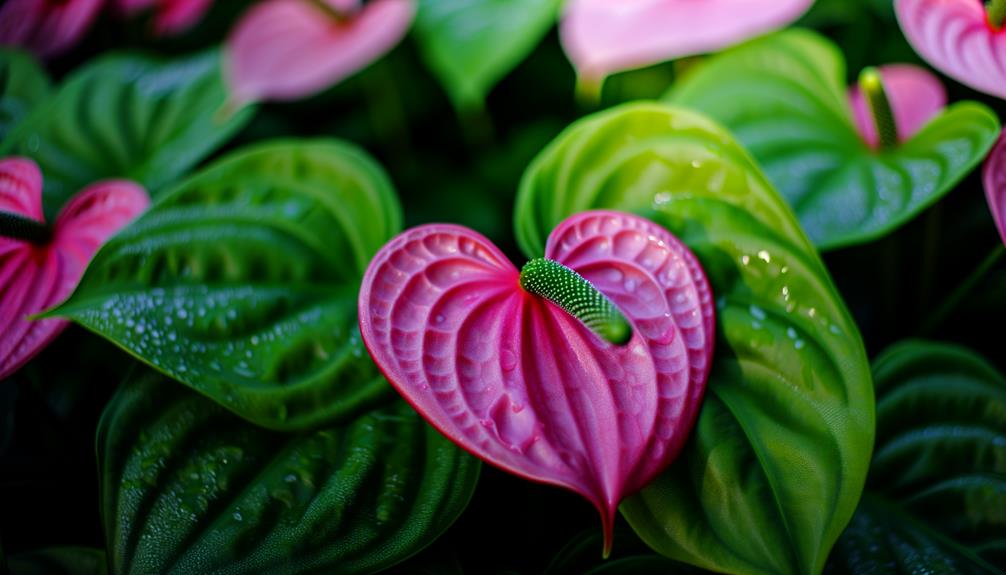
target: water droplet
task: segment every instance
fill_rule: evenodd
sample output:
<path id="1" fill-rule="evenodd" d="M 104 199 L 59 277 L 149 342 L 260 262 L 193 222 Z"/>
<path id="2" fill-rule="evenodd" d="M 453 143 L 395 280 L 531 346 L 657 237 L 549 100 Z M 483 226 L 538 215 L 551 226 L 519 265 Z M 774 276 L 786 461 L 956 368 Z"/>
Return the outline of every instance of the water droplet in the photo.
<path id="1" fill-rule="evenodd" d="M 232 515 L 232 516 L 234 520 L 239 522 L 243 521 L 243 517 L 241 513 L 237 511 L 235 511 Z"/>
<path id="2" fill-rule="evenodd" d="M 771 263 L 771 257 L 767 250 L 762 250 L 758 252 L 758 258 L 767 263 Z"/>

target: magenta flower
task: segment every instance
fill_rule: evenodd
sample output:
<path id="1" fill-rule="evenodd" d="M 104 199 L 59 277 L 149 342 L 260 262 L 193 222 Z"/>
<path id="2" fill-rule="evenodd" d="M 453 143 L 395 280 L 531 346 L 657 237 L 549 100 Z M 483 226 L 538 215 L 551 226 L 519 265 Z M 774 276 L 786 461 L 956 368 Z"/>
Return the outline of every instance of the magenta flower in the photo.
<path id="1" fill-rule="evenodd" d="M 374 0 L 364 5 L 358 0 L 267 0 L 257 4 L 244 14 L 227 42 L 227 71 L 233 99 L 238 105 L 263 100 L 295 100 L 314 94 L 365 67 L 399 43 L 410 27 L 416 8 L 414 0 Z"/>
<path id="2" fill-rule="evenodd" d="M 544 259 L 533 260 L 519 272 L 489 240 L 467 228 L 451 225 L 428 225 L 409 230 L 389 242 L 373 259 L 364 278 L 359 299 L 360 328 L 365 344 L 390 383 L 435 427 L 460 446 L 484 460 L 521 477 L 567 488 L 584 496 L 599 508 L 608 550 L 615 512 L 622 499 L 645 486 L 678 455 L 695 421 L 708 376 L 714 339 L 714 313 L 711 292 L 701 267 L 690 251 L 667 231 L 641 217 L 613 212 L 586 212 L 567 219 L 551 233 Z"/>
<path id="3" fill-rule="evenodd" d="M 999 141 L 985 162 L 983 173 L 985 190 L 988 203 L 997 227 L 1005 244 L 1006 242 L 1006 131 L 1004 131 Z"/>
<path id="4" fill-rule="evenodd" d="M 153 12 L 153 33 L 158 36 L 167 36 L 176 35 L 186 31 L 200 21 L 205 13 L 212 4 L 212 0 L 113 0 L 115 8 L 125 16 L 131 16 L 148 11 Z"/>
<path id="5" fill-rule="evenodd" d="M 58 319 L 31 320 L 27 318 L 64 300 L 77 285 L 90 259 L 103 242 L 145 209 L 148 204 L 147 194 L 138 185 L 125 181 L 106 181 L 89 186 L 74 197 L 62 210 L 51 229 L 45 226 L 41 200 L 42 176 L 35 162 L 22 158 L 0 159 L 0 380 L 9 376 L 41 350 L 65 328 L 68 322 Z"/>
<path id="6" fill-rule="evenodd" d="M 597 84 L 612 73 L 642 67 L 685 56 L 716 51 L 783 26 L 798 18 L 813 4 L 813 0 L 569 0 L 560 27 L 562 45 L 584 83 Z"/>
<path id="7" fill-rule="evenodd" d="M 895 0 L 896 13 L 903 32 L 915 50 L 930 64 L 945 74 L 977 90 L 1006 99 L 1006 32 L 1003 25 L 1006 17 L 1006 0 L 994 0 L 986 6 L 982 0 Z"/>
<path id="8" fill-rule="evenodd" d="M 17 46 L 24 48 L 43 58 L 47 58 L 59 55 L 75 45 L 87 31 L 103 4 L 103 0 L 7 0 L 0 9 L 0 45 Z"/>
<path id="9" fill-rule="evenodd" d="M 882 80 L 883 88 L 893 115 L 897 135 L 900 141 L 908 140 L 946 107 L 947 99 L 945 90 L 939 79 L 924 68 L 905 64 L 881 66 L 878 71 Z M 875 117 L 871 111 L 868 100 L 859 86 L 853 86 L 848 93 L 854 114 L 855 123 L 863 139 L 874 149 L 880 146 Z"/>

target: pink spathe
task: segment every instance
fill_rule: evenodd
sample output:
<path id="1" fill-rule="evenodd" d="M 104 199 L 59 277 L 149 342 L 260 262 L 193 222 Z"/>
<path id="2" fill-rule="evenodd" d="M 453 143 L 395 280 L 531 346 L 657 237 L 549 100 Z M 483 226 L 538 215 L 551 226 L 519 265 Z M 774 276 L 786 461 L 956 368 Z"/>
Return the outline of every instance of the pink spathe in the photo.
<path id="1" fill-rule="evenodd" d="M 416 8 L 414 0 L 374 0 L 362 6 L 358 0 L 267 0 L 255 5 L 242 16 L 227 42 L 227 74 L 234 102 L 240 105 L 261 100 L 296 100 L 323 90 L 375 61 L 400 42 L 407 32 L 414 18 Z M 318 4 L 324 1 L 331 10 L 345 16 L 338 18 Z"/>
<path id="2" fill-rule="evenodd" d="M 799 17 L 813 4 L 812 0 L 568 0 L 560 27 L 562 45 L 582 79 L 597 83 L 612 74 L 690 55 L 713 52 L 786 25 Z"/>
<path id="3" fill-rule="evenodd" d="M 892 109 L 900 140 L 908 140 L 945 109 L 947 102 L 946 92 L 939 78 L 924 68 L 905 64 L 896 64 L 878 67 L 883 82 L 886 94 Z M 879 144 L 875 125 L 868 103 L 857 86 L 853 86 L 848 93 L 853 110 L 856 127 L 863 138 L 872 148 L 877 148 Z"/>
<path id="4" fill-rule="evenodd" d="M 58 319 L 29 320 L 28 316 L 44 311 L 68 297 L 79 281 L 88 263 L 101 244 L 145 209 L 150 201 L 141 186 L 127 181 L 106 181 L 91 185 L 80 192 L 62 209 L 53 227 L 51 240 L 43 246 L 0 236 L 0 380 L 6 378 L 39 352 L 65 328 L 68 322 Z M 21 158 L 0 159 L 0 210 L 42 222 L 43 218 L 42 205 L 42 175 L 33 161 Z"/>
<path id="5" fill-rule="evenodd" d="M 212 0 L 112 0 L 117 10 L 128 17 L 147 11 L 153 12 L 153 32 L 159 36 L 168 36 L 180 34 L 198 23 L 212 4 Z"/>
<path id="6" fill-rule="evenodd" d="M 984 164 L 983 174 L 985 191 L 989 207 L 1004 243 L 1006 243 L 1006 131 L 1005 131 Z"/>
<path id="7" fill-rule="evenodd" d="M 21 47 L 43 58 L 58 56 L 74 46 L 85 34 L 103 5 L 103 0 L 6 0 L 0 8 L 0 45 Z"/>
<path id="8" fill-rule="evenodd" d="M 677 456 L 694 424 L 708 377 L 714 340 L 714 309 L 711 291 L 701 267 L 688 248 L 662 228 L 639 216 L 613 212 L 586 212 L 565 220 L 550 234 L 545 256 L 578 271 L 622 311 L 635 329 L 632 338 L 624 347 L 608 343 L 554 303 L 526 292 L 519 286 L 519 271 L 490 241 L 469 229 L 452 225 L 426 225 L 404 232 L 379 251 L 366 271 L 359 298 L 360 325 L 364 343 L 388 380 L 436 429 L 479 458 L 524 478 L 564 487 L 584 496 L 599 509 L 608 545 L 616 510 L 623 498 L 643 488 Z"/>
<path id="9" fill-rule="evenodd" d="M 902 30 L 914 49 L 930 64 L 945 74 L 974 89 L 1006 100 L 1006 29 L 995 30 L 990 23 L 983 2 L 979 0 L 895 0 L 896 13 Z"/>

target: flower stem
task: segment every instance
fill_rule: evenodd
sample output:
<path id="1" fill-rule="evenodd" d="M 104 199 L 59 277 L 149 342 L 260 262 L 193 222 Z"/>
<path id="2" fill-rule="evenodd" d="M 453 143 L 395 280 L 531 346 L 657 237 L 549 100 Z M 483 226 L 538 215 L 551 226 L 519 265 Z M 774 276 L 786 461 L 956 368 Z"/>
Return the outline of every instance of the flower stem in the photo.
<path id="1" fill-rule="evenodd" d="M 986 3 L 986 10 L 989 22 L 995 30 L 1002 30 L 1006 21 L 1006 0 L 988 0 Z"/>
<path id="2" fill-rule="evenodd" d="M 52 236 L 50 228 L 44 224 L 35 220 L 13 213 L 0 211 L 0 237 L 4 237 L 39 245 L 43 245 L 49 242 Z"/>
<path id="3" fill-rule="evenodd" d="M 632 328 L 626 319 L 613 303 L 577 272 L 555 261 L 543 258 L 530 260 L 521 270 L 520 285 L 527 292 L 548 299 L 582 322 L 590 329 L 609 342 L 618 345 L 624 345 L 632 338 Z"/>
<path id="4" fill-rule="evenodd" d="M 920 330 L 922 335 L 929 335 L 948 318 L 973 291 L 1006 254 L 1006 247 L 1000 242 L 974 271 L 958 286 L 924 323 Z"/>
<path id="5" fill-rule="evenodd" d="M 882 78 L 878 70 L 873 67 L 867 67 L 861 73 L 859 79 L 860 89 L 868 104 L 876 128 L 880 149 L 889 149 L 895 147 L 899 140 L 897 128 L 890 102 L 887 96 Z"/>

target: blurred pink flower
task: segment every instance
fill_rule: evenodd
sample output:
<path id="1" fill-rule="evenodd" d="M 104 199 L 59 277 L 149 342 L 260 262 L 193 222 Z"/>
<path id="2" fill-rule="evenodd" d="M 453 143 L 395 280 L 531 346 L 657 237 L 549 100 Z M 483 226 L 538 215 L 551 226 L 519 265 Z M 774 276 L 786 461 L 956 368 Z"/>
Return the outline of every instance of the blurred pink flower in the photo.
<path id="1" fill-rule="evenodd" d="M 168 36 L 180 34 L 195 25 L 203 16 L 212 4 L 212 0 L 112 0 L 116 10 L 127 16 L 132 16 L 143 12 L 150 11 L 154 13 L 153 23 L 154 33 L 159 36 Z"/>
<path id="2" fill-rule="evenodd" d="M 612 73 L 642 67 L 685 56 L 716 51 L 783 26 L 798 18 L 812 5 L 813 0 L 568 0 L 560 28 L 562 44 L 582 80 L 592 83 L 599 82 Z"/>
<path id="3" fill-rule="evenodd" d="M 1004 131 L 998 143 L 994 148 L 985 163 L 983 173 L 985 190 L 988 203 L 997 227 L 1005 244 L 1006 242 L 1006 131 Z"/>
<path id="4" fill-rule="evenodd" d="M 66 51 L 78 42 L 87 31 L 103 4 L 103 0 L 7 0 L 0 9 L 0 45 L 15 46 L 24 48 L 43 58 L 54 57 Z"/>
<path id="5" fill-rule="evenodd" d="M 930 64 L 945 74 L 972 88 L 1000 98 L 1006 98 L 1006 29 L 995 29 L 990 22 L 982 0 L 895 0 L 896 11 L 902 30 L 914 49 Z"/>
<path id="6" fill-rule="evenodd" d="M 240 19 L 227 42 L 227 74 L 235 104 L 239 105 L 262 100 L 295 100 L 314 94 L 365 67 L 398 44 L 408 31 L 415 15 L 415 0 L 374 0 L 363 5 L 359 0 L 266 0 L 250 8 Z"/>
<path id="7" fill-rule="evenodd" d="M 906 64 L 885 65 L 878 68 L 883 81 L 886 94 L 890 104 L 901 141 L 908 140 L 946 107 L 947 101 L 946 92 L 939 78 L 924 68 Z M 853 110 L 856 126 L 864 139 L 871 147 L 877 148 L 879 143 L 875 124 L 867 102 L 858 86 L 853 86 L 848 93 Z"/>
<path id="8" fill-rule="evenodd" d="M 0 236 L 0 380 L 4 379 L 23 365 L 55 338 L 68 324 L 66 320 L 55 319 L 27 320 L 28 316 L 41 312 L 64 300 L 78 284 L 86 266 L 102 243 L 145 209 L 149 201 L 144 189 L 129 181 L 105 181 L 89 186 L 76 195 L 62 210 L 51 230 L 51 237 L 43 243 L 32 243 Z M 0 159 L 0 211 L 39 222 L 44 220 L 42 209 L 42 176 L 36 164 L 30 160 L 21 158 Z"/>

